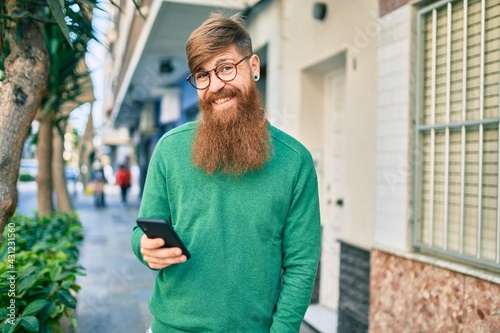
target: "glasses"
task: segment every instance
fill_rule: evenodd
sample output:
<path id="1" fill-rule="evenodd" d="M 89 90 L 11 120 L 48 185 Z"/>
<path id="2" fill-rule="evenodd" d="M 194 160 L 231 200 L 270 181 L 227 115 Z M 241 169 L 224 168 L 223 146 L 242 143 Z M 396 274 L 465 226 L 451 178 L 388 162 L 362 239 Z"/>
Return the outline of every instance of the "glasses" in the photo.
<path id="1" fill-rule="evenodd" d="M 247 59 L 251 57 L 251 55 L 248 55 L 236 63 L 221 63 L 211 70 L 207 71 L 198 71 L 189 75 L 186 80 L 195 88 L 199 90 L 207 89 L 209 87 L 211 80 L 210 72 L 214 71 L 215 74 L 221 81 L 226 82 L 232 81 L 237 75 L 237 66 L 242 62 Z"/>

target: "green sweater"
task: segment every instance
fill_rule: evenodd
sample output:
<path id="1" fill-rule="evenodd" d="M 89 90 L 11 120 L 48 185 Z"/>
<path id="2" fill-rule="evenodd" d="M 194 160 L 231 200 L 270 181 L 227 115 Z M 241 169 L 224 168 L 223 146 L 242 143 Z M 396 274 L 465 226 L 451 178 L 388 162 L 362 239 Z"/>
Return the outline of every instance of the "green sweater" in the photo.
<path id="1" fill-rule="evenodd" d="M 186 245 L 192 256 L 189 261 L 159 270 L 150 303 L 150 309 L 154 317 L 152 333 L 189 332 L 298 332 L 311 297 L 320 251 L 320 224 L 317 179 L 311 155 L 300 143 L 288 135 L 269 125 L 272 141 L 272 159 L 262 170 L 237 177 L 222 174 L 208 175 L 192 164 L 191 149 L 197 124 L 193 121 L 166 133 L 158 142 L 150 162 L 139 213 L 140 217 L 172 219 L 172 225 Z M 146 265 L 140 252 L 140 239 L 143 233 L 136 224 L 132 237 L 132 248 L 137 257 Z"/>

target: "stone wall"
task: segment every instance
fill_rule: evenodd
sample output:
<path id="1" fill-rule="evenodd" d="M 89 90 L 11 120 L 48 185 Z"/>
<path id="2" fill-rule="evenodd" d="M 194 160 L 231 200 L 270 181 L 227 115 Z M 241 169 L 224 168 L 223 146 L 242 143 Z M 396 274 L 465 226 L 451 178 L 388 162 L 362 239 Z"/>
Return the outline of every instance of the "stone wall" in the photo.
<path id="1" fill-rule="evenodd" d="M 500 332 L 500 285 L 471 277 L 445 269 L 413 260 L 407 259 L 373 249 L 371 253 L 370 324 L 370 333 L 379 333 L 453 332 L 494 333 Z"/>

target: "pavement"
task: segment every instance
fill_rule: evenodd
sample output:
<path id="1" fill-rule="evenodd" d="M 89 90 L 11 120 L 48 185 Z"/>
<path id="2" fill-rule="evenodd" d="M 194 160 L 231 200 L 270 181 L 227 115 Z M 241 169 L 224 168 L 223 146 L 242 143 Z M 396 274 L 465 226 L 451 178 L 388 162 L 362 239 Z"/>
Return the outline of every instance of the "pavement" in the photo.
<path id="1" fill-rule="evenodd" d="M 137 188 L 133 188 L 129 194 L 127 205 L 122 205 L 118 186 L 106 185 L 106 207 L 100 208 L 94 207 L 93 197 L 85 195 L 82 188 L 73 190 L 73 184 L 69 184 L 74 206 L 84 227 L 84 241 L 80 249 L 80 264 L 85 268 L 86 276 L 78 277 L 77 283 L 82 287 L 78 294 L 76 314 L 78 325 L 77 333 L 106 333 L 145 332 L 150 325 L 152 318 L 148 308 L 148 302 L 154 283 L 156 272 L 148 269 L 138 261 L 131 249 L 130 240 L 131 233 L 139 208 L 139 198 Z M 19 196 L 19 211 L 24 214 L 32 215 L 36 205 L 36 183 L 32 182 L 24 183 L 19 182 L 18 186 Z"/>
<path id="2" fill-rule="evenodd" d="M 86 196 L 82 189 L 69 183 L 69 189 L 72 194 L 74 206 L 78 213 L 84 228 L 85 238 L 80 251 L 80 264 L 85 268 L 86 276 L 79 277 L 77 282 L 82 287 L 78 294 L 76 314 L 78 325 L 77 333 L 143 333 L 150 325 L 152 318 L 148 308 L 148 302 L 154 283 L 156 272 L 148 269 L 138 261 L 131 249 L 130 241 L 131 231 L 136 219 L 140 202 L 137 186 L 133 186 L 128 196 L 128 203 L 125 205 L 121 203 L 119 187 L 110 185 L 106 185 L 106 208 L 94 208 L 93 196 Z M 19 211 L 24 214 L 31 215 L 36 207 L 36 182 L 18 184 L 19 198 Z M 311 333 L 316 332 L 304 324 L 301 328 L 300 333 Z"/>

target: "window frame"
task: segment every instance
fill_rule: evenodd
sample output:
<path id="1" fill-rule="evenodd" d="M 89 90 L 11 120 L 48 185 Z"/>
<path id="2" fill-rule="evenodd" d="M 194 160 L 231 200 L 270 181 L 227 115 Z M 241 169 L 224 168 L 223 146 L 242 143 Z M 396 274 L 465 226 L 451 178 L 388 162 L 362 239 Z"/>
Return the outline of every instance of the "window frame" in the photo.
<path id="1" fill-rule="evenodd" d="M 447 112 L 448 117 L 445 121 L 437 123 L 433 120 L 431 125 L 420 123 L 424 111 L 425 59 L 424 52 L 425 25 L 424 21 L 427 14 L 441 8 L 461 1 L 468 4 L 469 0 L 442 0 L 435 3 L 423 2 L 416 10 L 416 19 L 414 63 L 415 92 L 414 96 L 413 149 L 410 156 L 413 160 L 413 201 L 411 205 L 413 211 L 411 216 L 412 228 L 412 243 L 414 250 L 445 257 L 474 266 L 500 271 L 500 103 L 497 117 L 484 119 L 484 114 L 481 115 L 479 120 L 470 120 L 466 119 L 458 122 L 449 122 L 449 108 Z M 463 210 L 461 210 L 460 237 L 460 245 L 461 253 L 446 249 L 447 244 L 445 243 L 449 233 L 447 220 L 444 222 L 443 233 L 444 240 L 442 248 L 424 243 L 423 236 L 423 230 L 424 226 L 422 200 L 424 192 L 423 166 L 424 168 L 423 151 L 424 133 L 431 131 L 431 166 L 434 162 L 436 145 L 433 141 L 436 131 L 448 131 L 448 140 L 445 144 L 445 168 L 449 167 L 450 130 L 461 128 L 462 136 L 460 147 L 462 151 L 461 162 L 461 186 L 464 186 L 464 147 L 467 143 L 466 136 L 467 130 L 474 126 L 483 127 L 480 131 L 485 132 L 484 126 L 496 125 L 498 131 L 497 180 L 497 190 L 495 260 L 481 259 L 481 233 L 476 234 L 478 250 L 476 256 L 463 253 L 464 243 L 464 233 Z M 485 45 L 485 0 L 481 0 L 481 48 L 480 55 L 481 59 L 480 70 L 480 108 L 484 107 L 485 93 L 484 71 Z M 432 58 L 433 66 L 431 89 L 435 90 L 436 64 L 437 60 L 436 51 L 435 24 L 433 24 Z M 448 109 L 450 99 L 449 91 L 451 83 L 450 71 L 447 70 L 446 84 Z M 480 175 L 477 185 L 481 190 L 484 163 L 481 159 Z M 450 66 L 450 43 L 447 42 L 446 60 L 448 70 Z M 462 94 L 466 94 L 460 98 L 467 102 L 466 83 L 462 82 Z M 451 27 L 447 27 L 446 39 L 450 41 Z M 484 138 L 480 136 L 479 144 L 482 150 Z M 500 100 L 500 74 L 499 72 L 498 92 Z M 432 231 L 436 220 L 429 221 Z M 430 114 L 434 120 L 436 114 L 434 109 Z M 481 227 L 481 219 L 476 225 L 479 231 Z M 445 207 L 450 202 L 446 193 L 445 195 L 448 201 L 444 202 Z M 462 52 L 466 52 L 468 46 L 464 44 Z M 445 169 L 445 177 L 449 177 L 449 170 Z M 447 18 L 448 25 L 451 19 L 448 11 Z M 481 201 L 478 202 L 478 209 L 482 210 Z M 468 70 L 466 61 L 462 70 Z M 462 71 L 462 80 L 467 78 Z M 429 195 L 434 195 L 432 187 Z M 463 16 L 469 18 L 466 12 Z M 432 171 L 431 177 L 436 173 Z M 433 197 L 428 201 L 433 202 Z M 435 181 L 431 178 L 430 183 Z"/>

